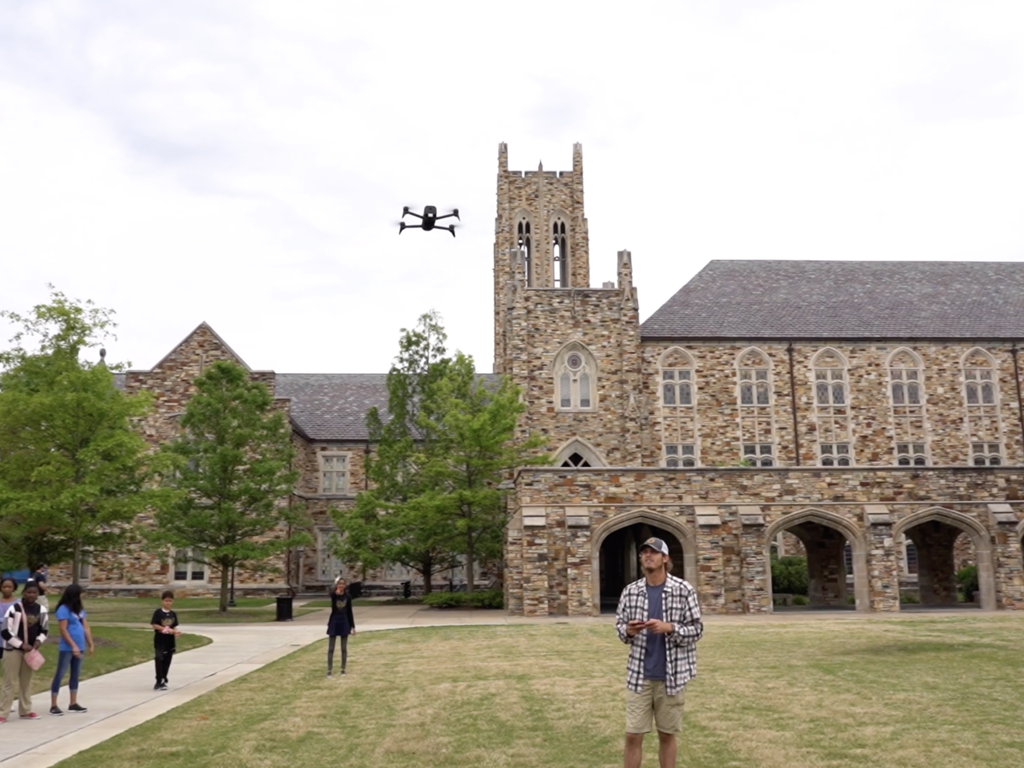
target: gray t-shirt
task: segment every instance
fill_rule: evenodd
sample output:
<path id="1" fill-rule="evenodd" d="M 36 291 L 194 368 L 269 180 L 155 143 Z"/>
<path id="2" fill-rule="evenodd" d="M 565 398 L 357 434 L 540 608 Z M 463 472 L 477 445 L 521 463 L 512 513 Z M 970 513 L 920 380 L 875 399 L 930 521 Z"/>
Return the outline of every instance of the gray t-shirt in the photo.
<path id="1" fill-rule="evenodd" d="M 662 634 L 656 634 L 647 630 L 646 650 L 644 661 L 644 678 L 650 680 L 664 681 L 666 677 L 666 636 Z M 646 585 L 648 604 L 648 619 L 664 620 L 662 603 L 664 584 L 656 586 Z"/>

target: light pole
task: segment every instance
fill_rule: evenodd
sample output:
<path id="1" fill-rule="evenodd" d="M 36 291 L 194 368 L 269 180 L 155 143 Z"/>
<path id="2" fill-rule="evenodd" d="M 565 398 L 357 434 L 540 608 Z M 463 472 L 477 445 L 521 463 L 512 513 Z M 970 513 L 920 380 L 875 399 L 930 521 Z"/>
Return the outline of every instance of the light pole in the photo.
<path id="1" fill-rule="evenodd" d="M 230 591 L 229 596 L 228 607 L 236 607 L 235 598 L 235 566 L 233 563 L 231 567 L 230 582 Z"/>

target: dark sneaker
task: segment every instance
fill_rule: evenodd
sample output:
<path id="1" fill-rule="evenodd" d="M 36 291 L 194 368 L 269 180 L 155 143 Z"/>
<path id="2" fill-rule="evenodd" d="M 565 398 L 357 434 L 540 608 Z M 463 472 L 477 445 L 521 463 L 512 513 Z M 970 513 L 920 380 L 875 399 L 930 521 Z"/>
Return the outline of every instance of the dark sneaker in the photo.
<path id="1" fill-rule="evenodd" d="M 341 671 L 341 675 L 346 675 L 346 672 L 343 668 Z"/>
<path id="2" fill-rule="evenodd" d="M 333 676 L 332 672 L 330 671 L 328 671 L 326 675 L 327 678 L 332 678 Z"/>
<path id="3" fill-rule="evenodd" d="M 65 713 L 57 706 L 52 706 L 49 711 L 50 714 L 54 716 L 61 716 Z"/>
<path id="4" fill-rule="evenodd" d="M 169 689 L 166 683 L 161 683 L 157 688 L 157 690 L 161 691 L 165 691 Z"/>
<path id="5" fill-rule="evenodd" d="M 84 713 L 88 711 L 86 708 L 76 703 L 72 704 L 68 707 L 68 711 L 74 713 Z"/>

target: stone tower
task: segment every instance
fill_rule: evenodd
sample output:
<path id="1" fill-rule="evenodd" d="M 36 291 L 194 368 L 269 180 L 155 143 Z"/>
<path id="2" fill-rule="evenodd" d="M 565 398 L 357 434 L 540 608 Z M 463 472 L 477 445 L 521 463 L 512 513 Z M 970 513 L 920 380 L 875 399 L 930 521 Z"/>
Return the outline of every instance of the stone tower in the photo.
<path id="1" fill-rule="evenodd" d="M 516 279 L 516 257 L 521 255 L 522 260 L 520 280 L 526 288 L 587 288 L 589 284 L 589 247 L 587 221 L 584 215 L 583 190 L 582 144 L 573 144 L 572 171 L 545 171 L 542 164 L 534 171 L 508 171 L 507 144 L 501 142 L 499 149 L 494 257 L 495 323 L 495 372 L 502 372 L 505 355 L 503 325 L 505 295 L 510 281 Z"/>

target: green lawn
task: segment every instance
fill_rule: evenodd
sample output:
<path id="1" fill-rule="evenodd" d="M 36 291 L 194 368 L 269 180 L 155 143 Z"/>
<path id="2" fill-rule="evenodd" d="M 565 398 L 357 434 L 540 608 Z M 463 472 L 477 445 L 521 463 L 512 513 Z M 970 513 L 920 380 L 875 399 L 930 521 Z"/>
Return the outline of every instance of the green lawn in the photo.
<path id="1" fill-rule="evenodd" d="M 236 600 L 237 606 L 222 615 L 218 610 L 218 598 L 179 598 L 174 601 L 173 608 L 178 615 L 180 624 L 254 622 L 271 621 L 275 619 L 275 601 L 270 598 L 241 598 Z M 84 604 L 90 623 L 133 623 L 148 624 L 155 609 L 160 607 L 160 600 L 153 598 L 90 598 L 85 596 Z M 295 608 L 294 615 L 299 617 L 315 609 Z"/>
<path id="2" fill-rule="evenodd" d="M 96 654 L 84 657 L 80 679 L 85 680 L 153 659 L 153 630 L 118 627 L 95 626 L 91 626 Z M 41 649 L 47 660 L 43 667 L 34 674 L 32 690 L 35 694 L 48 689 L 55 671 L 59 649 L 59 633 L 52 630 L 45 645 Z M 176 646 L 179 652 L 209 644 L 209 638 L 192 634 L 184 634 L 177 639 Z M 65 701 L 66 691 L 61 691 L 61 701 Z M 67 672 L 62 683 L 66 687 L 68 680 Z M 83 685 L 82 692 L 84 697 L 87 686 Z"/>
<path id="3" fill-rule="evenodd" d="M 197 765 L 243 765 L 253 768 L 302 765 L 476 768 L 483 765 L 527 768 L 620 766 L 623 735 L 625 650 L 608 625 L 428 628 L 359 634 L 350 641 L 349 675 L 324 679 L 324 643 L 315 644 L 59 764 L 68 768 L 76 766 L 191 768 Z M 1018 712 L 1024 692 L 1024 614 L 1003 616 L 911 617 L 899 620 L 825 619 L 711 623 L 699 648 L 700 677 L 689 686 L 679 765 L 689 768 L 894 768 L 1018 768 L 1024 761 Z M 647 737 L 644 766 L 657 765 L 655 738 Z"/>

